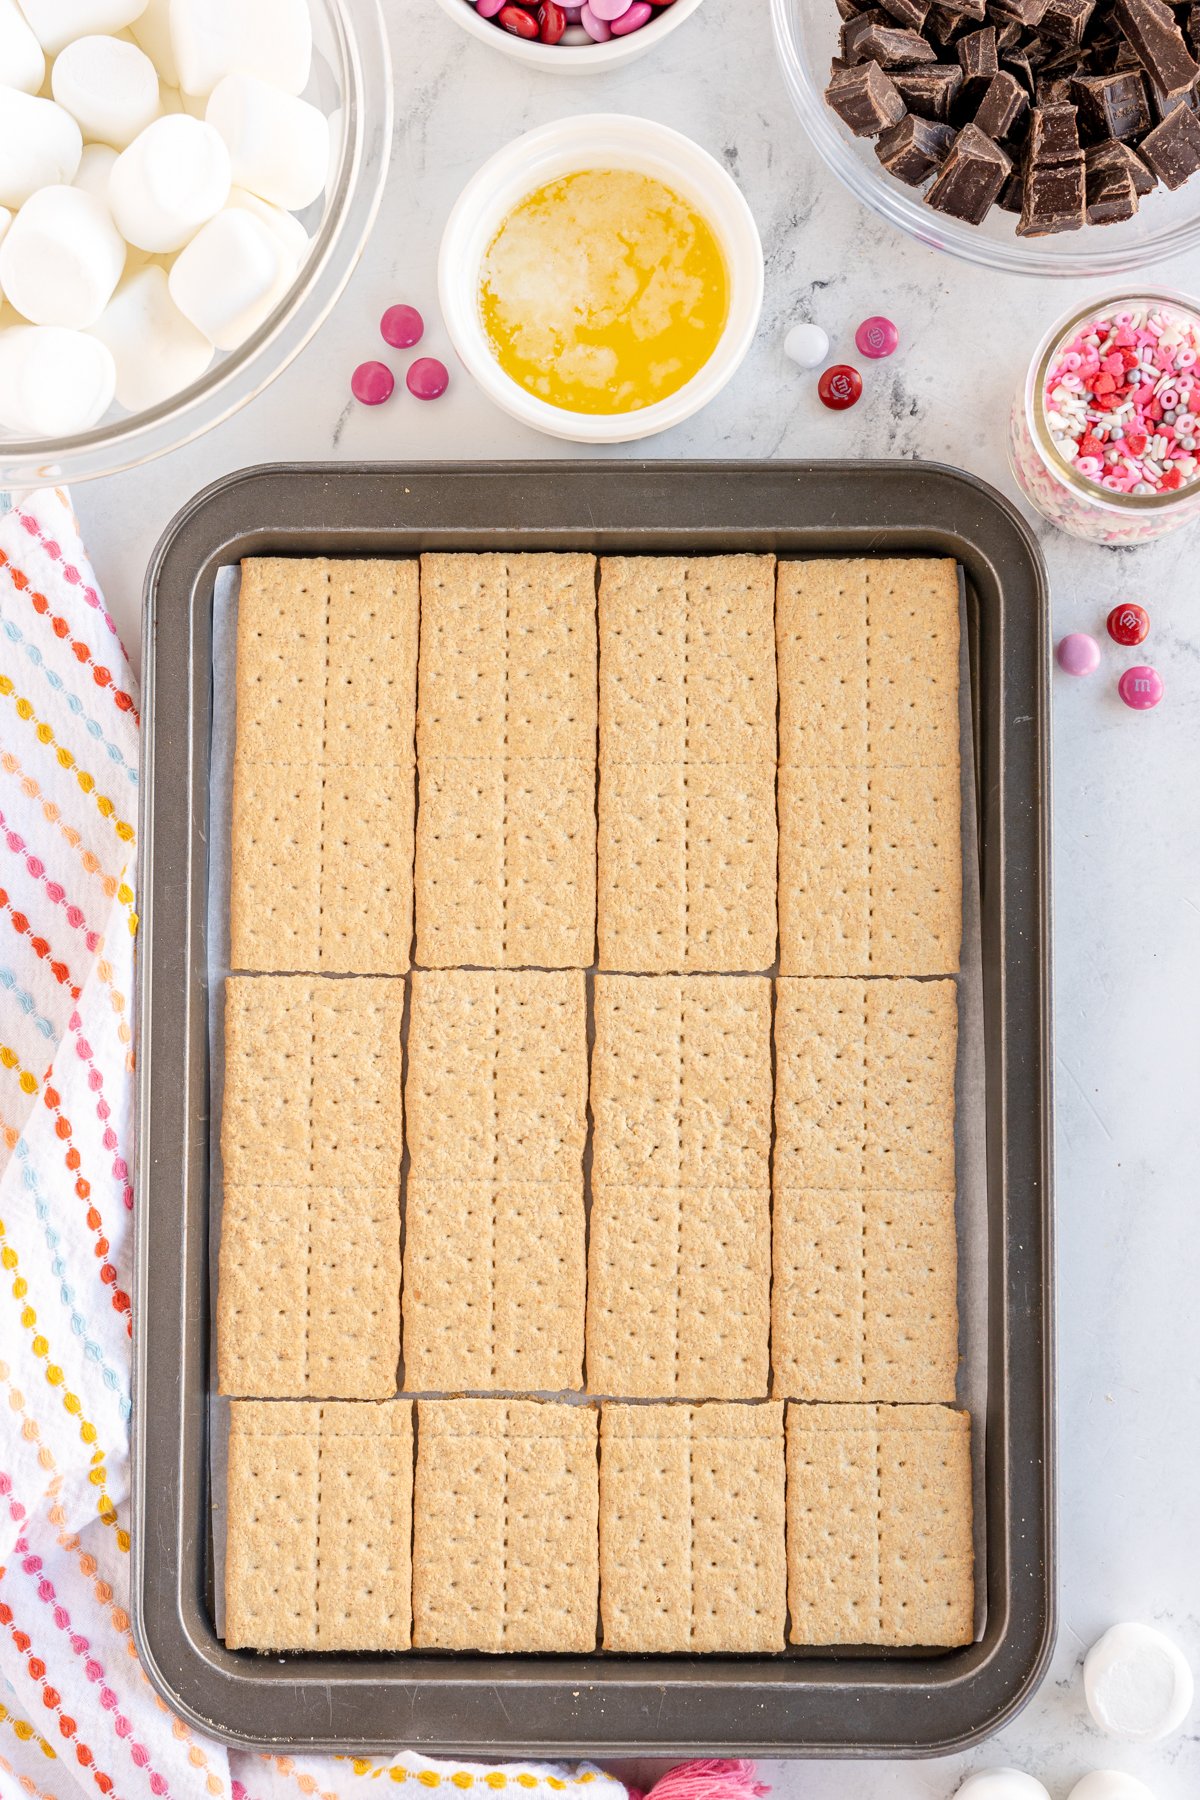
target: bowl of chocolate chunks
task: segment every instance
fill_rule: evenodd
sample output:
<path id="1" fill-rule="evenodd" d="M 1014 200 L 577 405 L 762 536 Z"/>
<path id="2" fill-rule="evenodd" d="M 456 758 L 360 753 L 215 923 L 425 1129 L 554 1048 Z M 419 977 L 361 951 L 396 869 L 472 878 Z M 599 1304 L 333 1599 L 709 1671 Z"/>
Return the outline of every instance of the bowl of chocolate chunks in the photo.
<path id="1" fill-rule="evenodd" d="M 775 40 L 786 82 L 805 130 L 829 166 L 862 202 L 917 239 L 972 261 L 1008 272 L 1076 276 L 1124 275 L 1200 246 L 1200 0 L 869 0 L 771 0 Z"/>

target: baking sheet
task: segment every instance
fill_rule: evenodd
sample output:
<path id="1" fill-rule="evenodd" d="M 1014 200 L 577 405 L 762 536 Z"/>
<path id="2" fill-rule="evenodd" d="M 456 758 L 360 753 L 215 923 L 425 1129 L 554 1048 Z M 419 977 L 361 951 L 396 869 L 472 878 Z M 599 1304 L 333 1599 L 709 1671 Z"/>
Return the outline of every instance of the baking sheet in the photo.
<path id="1" fill-rule="evenodd" d="M 988 1203 L 986 1169 L 985 1045 L 976 778 L 965 591 L 960 568 L 960 725 L 963 881 L 963 937 L 958 989 L 958 1049 L 956 1073 L 956 1218 L 958 1245 L 959 1369 L 956 1402 L 971 1413 L 975 1598 L 974 1639 L 980 1641 L 986 1622 L 986 1535 L 985 1430 L 988 1384 Z M 210 1220 L 209 1247 L 210 1318 L 215 1319 L 223 1188 L 220 1136 L 224 1081 L 223 993 L 229 968 L 232 794 L 235 737 L 236 649 L 240 567 L 234 564 L 217 571 L 213 600 L 207 949 L 207 980 L 210 1074 Z M 209 1473 L 211 1516 L 210 1603 L 217 1635 L 223 1637 L 229 1401 L 217 1393 L 215 1329 L 210 1337 L 209 1404 Z M 537 1395 L 572 1404 L 588 1404 L 596 1395 L 575 1392 Z M 779 1654 L 801 1657 L 818 1649 L 794 1646 Z"/>

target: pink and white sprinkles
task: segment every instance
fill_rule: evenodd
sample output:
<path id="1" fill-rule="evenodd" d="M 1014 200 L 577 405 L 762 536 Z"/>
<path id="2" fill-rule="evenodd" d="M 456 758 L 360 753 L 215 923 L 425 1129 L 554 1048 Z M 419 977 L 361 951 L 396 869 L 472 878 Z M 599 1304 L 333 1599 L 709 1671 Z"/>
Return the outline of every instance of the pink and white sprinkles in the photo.
<path id="1" fill-rule="evenodd" d="M 1138 496 L 1167 495 L 1192 483 L 1200 470 L 1200 320 L 1160 302 L 1099 315 L 1084 323 L 1055 353 L 1046 382 L 1044 402 L 1046 421 L 1057 451 L 1084 478 L 1111 492 Z"/>

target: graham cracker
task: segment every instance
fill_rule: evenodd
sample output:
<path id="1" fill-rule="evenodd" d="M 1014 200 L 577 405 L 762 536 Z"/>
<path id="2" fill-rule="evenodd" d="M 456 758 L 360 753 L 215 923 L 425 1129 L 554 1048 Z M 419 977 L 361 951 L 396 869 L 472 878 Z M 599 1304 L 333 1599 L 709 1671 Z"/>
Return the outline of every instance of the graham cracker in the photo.
<path id="1" fill-rule="evenodd" d="M 600 783 L 598 813 L 598 930 L 601 967 L 634 971 L 744 971 L 770 968 L 776 951 L 775 664 L 773 636 L 773 558 L 768 556 L 603 558 L 600 581 Z"/>
<path id="2" fill-rule="evenodd" d="M 954 1401 L 958 1360 L 957 1263 L 954 1192 L 898 1192 L 798 1189 L 775 1186 L 772 1228 L 773 1283 L 771 1292 L 773 1389 L 777 1396 L 826 1401 Z"/>
<path id="3" fill-rule="evenodd" d="M 411 1543 L 413 1450 L 411 1402 L 391 1401 L 384 1404 L 234 1401 L 230 1409 L 225 1580 L 225 1640 L 227 1647 L 267 1650 L 403 1650 L 411 1646 Z"/>
<path id="4" fill-rule="evenodd" d="M 775 986 L 775 1141 L 773 1171 L 774 1189 L 907 1192 L 955 1190 L 955 1078 L 957 1047 L 957 995 L 953 981 L 780 979 Z"/>
<path id="5" fill-rule="evenodd" d="M 395 1394 L 400 1350 L 400 1212 L 398 1187 L 225 1186 L 222 1215 L 217 1310 L 218 1382 L 220 1393 L 251 1396 L 383 1399 Z"/>
<path id="6" fill-rule="evenodd" d="M 597 1529 L 597 1417 L 594 1408 L 519 1400 L 419 1400 L 413 1548 L 413 1639 L 414 1647 L 513 1652 L 589 1651 L 595 1648 L 598 1576 Z"/>
<path id="7" fill-rule="evenodd" d="M 283 975 L 229 978 L 225 985 L 225 1086 L 221 1133 L 224 1180 L 230 1186 L 337 1188 L 351 1181 L 398 1189 L 402 1146 L 401 1040 L 404 984 L 386 979 L 346 979 Z"/>
<path id="8" fill-rule="evenodd" d="M 436 554 L 421 558 L 422 610 L 418 739 L 421 797 L 416 850 L 416 906 L 419 961 L 429 966 L 589 967 L 595 955 L 596 630 L 594 558 L 580 554 Z"/>
<path id="9" fill-rule="evenodd" d="M 951 560 L 864 558 L 779 563 L 776 627 L 779 677 L 779 897 L 780 969 L 785 976 L 953 974 L 959 966 L 962 909 L 959 684 L 959 577 Z"/>
<path id="10" fill-rule="evenodd" d="M 958 1646 L 972 1641 L 974 1603 L 970 1415 L 939 1406 L 792 1405 L 787 1416 L 787 1560 L 791 1642 L 806 1645 Z"/>
<path id="11" fill-rule="evenodd" d="M 757 1398 L 767 1393 L 771 1226 L 769 1196 L 764 1188 L 651 1188 L 597 1183 L 592 1190 L 587 1300 L 587 1375 L 590 1392 L 645 1398 Z"/>
<path id="12" fill-rule="evenodd" d="M 416 562 L 273 558 L 244 560 L 238 611 L 237 728 L 233 785 L 231 904 L 231 962 L 242 969 L 398 974 L 407 970 L 412 939 L 416 688 L 419 592 Z"/>
<path id="13" fill-rule="evenodd" d="M 651 1187 L 736 1187 L 767 1191 L 772 1080 L 770 1050 L 771 984 L 765 977 L 727 980 L 714 976 L 633 976 L 601 973 L 594 982 L 595 1037 L 591 1070 L 591 1102 L 594 1120 L 593 1183 Z"/>
<path id="14" fill-rule="evenodd" d="M 563 1391 L 582 1387 L 584 1335 L 585 1217 L 581 1183 L 425 1179 L 410 1175 L 407 1192 L 406 1281 L 404 1300 L 405 1388 L 418 1392 L 468 1390 Z"/>
<path id="15" fill-rule="evenodd" d="M 770 1401 L 761 1405 L 604 1405 L 601 1418 L 600 1495 L 601 1609 L 605 1650 L 630 1652 L 774 1652 L 783 1649 L 785 1624 L 785 1497 L 782 1405 Z"/>

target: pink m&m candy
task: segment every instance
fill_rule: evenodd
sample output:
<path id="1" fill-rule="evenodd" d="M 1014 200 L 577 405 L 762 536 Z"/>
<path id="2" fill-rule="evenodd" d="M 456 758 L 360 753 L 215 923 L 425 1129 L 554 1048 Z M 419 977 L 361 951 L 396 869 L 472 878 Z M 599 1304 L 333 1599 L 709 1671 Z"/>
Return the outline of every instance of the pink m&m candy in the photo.
<path id="1" fill-rule="evenodd" d="M 648 24 L 654 9 L 648 0 L 631 0 L 631 4 L 620 16 L 612 21 L 611 28 L 614 37 L 629 34 Z"/>
<path id="2" fill-rule="evenodd" d="M 417 309 L 409 305 L 399 304 L 388 308 L 381 319 L 380 330 L 385 342 L 394 347 L 405 348 L 415 345 L 421 338 L 424 328 L 422 316 Z"/>
<path id="3" fill-rule="evenodd" d="M 448 371 L 443 363 L 433 357 L 424 357 L 416 360 L 409 369 L 406 376 L 406 384 L 410 393 L 420 400 L 434 400 L 445 392 L 449 383 Z"/>
<path id="4" fill-rule="evenodd" d="M 588 0 L 592 13 L 599 19 L 609 23 L 617 19 L 629 9 L 633 0 Z"/>
<path id="5" fill-rule="evenodd" d="M 1077 677 L 1086 677 L 1094 673 L 1100 662 L 1100 648 L 1098 643 L 1090 634 L 1079 632 L 1066 635 L 1057 646 L 1056 655 L 1059 666 L 1066 674 Z"/>
<path id="6" fill-rule="evenodd" d="M 899 339 L 898 329 L 892 321 L 883 316 L 872 316 L 862 322 L 855 333 L 855 344 L 860 353 L 870 358 L 879 359 L 892 355 L 897 348 Z"/>
<path id="7" fill-rule="evenodd" d="M 612 34 L 611 26 L 597 15 L 590 4 L 586 3 L 581 7 L 580 23 L 590 38 L 597 42 L 604 42 L 611 38 Z"/>
<path id="8" fill-rule="evenodd" d="M 1149 710 L 1157 706 L 1163 697 L 1164 685 L 1161 677 L 1156 669 L 1148 665 L 1136 665 L 1125 670 L 1118 683 L 1118 695 L 1129 708 L 1136 710 Z"/>
<path id="9" fill-rule="evenodd" d="M 351 390 L 356 399 L 366 405 L 377 405 L 386 401 L 394 391 L 395 380 L 391 370 L 380 361 L 369 361 L 361 364 L 355 369 L 351 378 Z"/>

